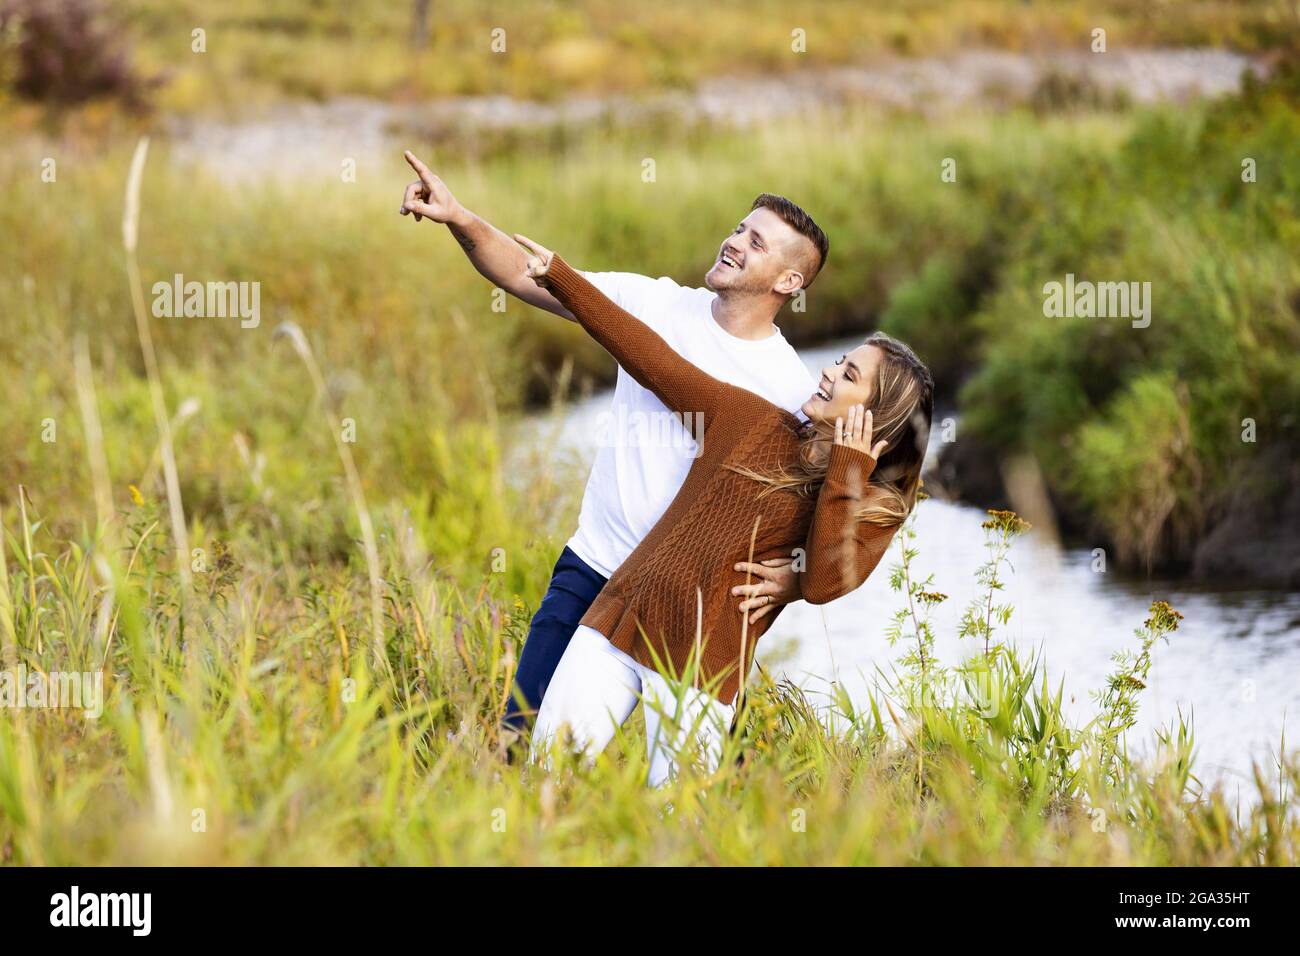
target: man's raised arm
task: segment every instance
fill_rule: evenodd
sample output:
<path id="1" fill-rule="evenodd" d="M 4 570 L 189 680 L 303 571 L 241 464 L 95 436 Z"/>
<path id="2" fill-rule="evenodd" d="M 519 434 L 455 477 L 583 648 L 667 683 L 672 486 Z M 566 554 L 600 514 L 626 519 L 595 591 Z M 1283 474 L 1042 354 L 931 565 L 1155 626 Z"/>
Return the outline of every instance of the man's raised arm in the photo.
<path id="1" fill-rule="evenodd" d="M 527 255 L 513 239 L 460 204 L 440 178 L 410 151 L 405 151 L 405 158 L 420 178 L 407 187 L 400 211 L 402 215 L 414 215 L 417 222 L 424 218 L 446 225 L 478 272 L 494 284 L 525 302 L 570 320 L 575 318 L 557 299 L 544 289 L 539 288 L 526 275 Z"/>

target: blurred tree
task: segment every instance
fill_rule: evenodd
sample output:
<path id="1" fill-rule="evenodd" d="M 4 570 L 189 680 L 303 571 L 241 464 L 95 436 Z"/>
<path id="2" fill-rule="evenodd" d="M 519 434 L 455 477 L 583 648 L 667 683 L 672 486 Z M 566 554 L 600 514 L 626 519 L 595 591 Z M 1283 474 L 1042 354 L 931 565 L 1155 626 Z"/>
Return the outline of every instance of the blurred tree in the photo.
<path id="1" fill-rule="evenodd" d="M 412 30 L 410 41 L 412 47 L 419 50 L 427 43 L 429 35 L 430 14 L 433 0 L 414 0 L 413 5 Z"/>

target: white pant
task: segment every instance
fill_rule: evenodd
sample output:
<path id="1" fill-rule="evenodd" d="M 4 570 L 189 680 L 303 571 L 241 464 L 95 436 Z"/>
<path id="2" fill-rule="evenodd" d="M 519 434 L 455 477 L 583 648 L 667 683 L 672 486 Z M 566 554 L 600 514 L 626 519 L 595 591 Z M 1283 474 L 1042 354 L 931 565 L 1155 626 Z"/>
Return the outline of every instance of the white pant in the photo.
<path id="1" fill-rule="evenodd" d="M 680 708 L 677 695 L 664 677 L 613 646 L 603 635 L 588 626 L 578 626 L 546 690 L 533 731 L 533 759 L 544 759 L 546 752 L 567 725 L 577 748 L 593 761 L 632 712 L 639 699 L 644 699 L 647 747 L 650 763 L 647 783 L 654 788 L 667 783 L 677 767 L 677 758 L 692 740 L 708 771 L 718 768 L 723 740 L 730 726 L 734 708 L 693 687 L 684 688 Z"/>

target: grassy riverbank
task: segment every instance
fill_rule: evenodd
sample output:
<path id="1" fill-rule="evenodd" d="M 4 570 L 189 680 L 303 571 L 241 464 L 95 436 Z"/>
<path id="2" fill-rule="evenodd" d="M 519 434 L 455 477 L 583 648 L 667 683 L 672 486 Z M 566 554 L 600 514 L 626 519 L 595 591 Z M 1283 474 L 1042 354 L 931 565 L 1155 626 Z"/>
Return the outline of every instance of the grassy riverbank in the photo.
<path id="1" fill-rule="evenodd" d="M 273 14 L 251 0 L 227 0 L 216 10 L 206 3 L 130 0 L 119 7 L 125 27 L 136 40 L 138 72 L 166 80 L 156 96 L 162 109 L 184 111 L 303 97 L 321 99 L 347 94 L 403 100 L 461 94 L 501 94 L 540 100 L 571 92 L 639 91 L 690 86 L 713 75 L 796 72 L 814 61 L 821 66 L 848 64 L 883 55 L 943 54 L 984 47 L 1017 50 L 1085 48 L 1094 29 L 1103 28 L 1115 47 L 1223 45 L 1250 53 L 1282 43 L 1295 18 L 1282 3 L 1205 0 L 1178 4 L 1145 0 L 1093 0 L 1087 3 L 1038 0 L 880 0 L 868 4 L 850 0 L 792 3 L 787 0 L 731 0 L 703 5 L 676 0 L 636 7 L 607 0 L 483 4 L 474 0 L 432 0 L 423 27 L 416 18 L 417 3 L 278 3 Z M 193 30 L 206 30 L 206 53 L 191 53 Z"/>
<path id="2" fill-rule="evenodd" d="M 1300 518 L 1300 502 L 1293 492 L 1300 449 L 1300 368 L 1294 360 L 1300 345 L 1300 160 L 1292 146 L 1300 132 L 1300 73 L 1291 65 L 1267 85 L 1249 84 L 1245 94 L 1195 111 L 1157 112 L 1138 120 L 1114 148 L 1059 152 L 1033 180 L 1014 184 L 976 163 L 974 192 L 987 196 L 985 228 L 969 240 L 936 247 L 920 272 L 893 290 L 883 321 L 963 382 L 959 395 L 968 434 L 977 439 L 959 457 L 960 467 L 1029 453 L 1070 521 L 1136 567 L 1165 566 L 1220 579 L 1238 576 L 1297 586 L 1300 561 L 1285 541 Z M 1093 282 L 1149 282 L 1150 317 L 1048 317 L 1045 312 L 1046 284 L 1069 276 Z M 1249 555 L 1263 540 L 1272 555 Z"/>

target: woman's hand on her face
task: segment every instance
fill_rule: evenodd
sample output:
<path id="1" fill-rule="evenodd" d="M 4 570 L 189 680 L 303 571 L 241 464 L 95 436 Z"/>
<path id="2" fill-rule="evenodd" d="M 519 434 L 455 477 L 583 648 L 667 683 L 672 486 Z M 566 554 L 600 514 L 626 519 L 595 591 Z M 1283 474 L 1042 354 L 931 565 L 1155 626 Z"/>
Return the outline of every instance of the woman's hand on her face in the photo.
<path id="1" fill-rule="evenodd" d="M 871 442 L 873 430 L 873 413 L 862 404 L 850 406 L 846 417 L 836 417 L 834 444 L 844 445 L 867 454 L 877 461 L 888 444 L 885 440 L 878 441 L 873 448 Z"/>
<path id="2" fill-rule="evenodd" d="M 530 239 L 519 234 L 514 234 L 515 241 L 525 248 L 529 254 L 526 265 L 526 274 L 541 288 L 547 288 L 546 276 L 549 271 L 554 253 Z"/>

